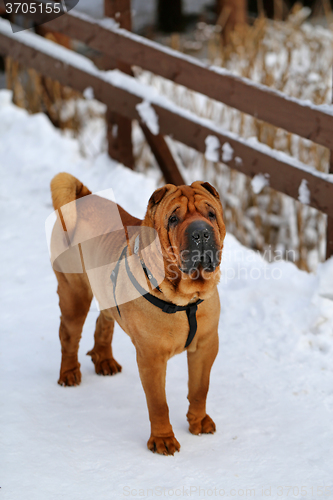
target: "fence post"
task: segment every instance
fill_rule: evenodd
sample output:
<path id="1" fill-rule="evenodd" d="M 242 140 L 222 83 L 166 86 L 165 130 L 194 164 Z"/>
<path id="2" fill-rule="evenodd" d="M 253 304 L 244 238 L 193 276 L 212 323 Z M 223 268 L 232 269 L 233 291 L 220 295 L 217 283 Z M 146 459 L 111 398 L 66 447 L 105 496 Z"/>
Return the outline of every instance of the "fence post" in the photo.
<path id="1" fill-rule="evenodd" d="M 328 216 L 327 219 L 327 234 L 326 253 L 326 259 L 330 258 L 333 254 L 333 218 Z M 333 169 L 332 171 L 329 173 L 333 173 Z"/>
<path id="2" fill-rule="evenodd" d="M 107 125 L 108 151 L 110 157 L 122 163 L 126 166 L 132 169 L 134 168 L 134 161 L 132 139 L 132 122 L 128 119 L 108 110 L 106 115 Z M 118 22 L 121 27 L 130 31 L 132 27 L 131 16 L 131 0 L 104 0 L 104 10 L 105 16 L 114 18 Z M 109 63 L 110 67 L 105 64 L 103 69 L 113 69 L 116 67 L 125 73 L 131 74 L 131 68 L 118 61 L 113 66 L 110 59 Z"/>
<path id="3" fill-rule="evenodd" d="M 156 135 L 152 134 L 146 125 L 140 122 L 140 126 L 145 136 L 147 142 L 163 174 L 166 183 L 170 183 L 176 185 L 184 185 L 185 183 L 181 173 L 175 160 L 163 135 L 161 134 Z"/>
<path id="4" fill-rule="evenodd" d="M 329 259 L 333 254 L 333 218 L 328 215 L 327 218 L 326 242 L 326 259 Z M 333 150 L 331 150 L 330 153 L 329 169 L 329 173 L 333 174 Z M 333 93 L 332 95 L 332 107 L 333 105 Z M 332 93 L 333 91 L 333 85 L 332 87 Z"/>
<path id="5" fill-rule="evenodd" d="M 333 254 L 333 217 L 327 216 L 327 222 L 326 243 L 326 259 L 329 259 Z M 331 151 L 330 154 L 330 158 L 329 173 L 333 174 L 333 151 Z"/>

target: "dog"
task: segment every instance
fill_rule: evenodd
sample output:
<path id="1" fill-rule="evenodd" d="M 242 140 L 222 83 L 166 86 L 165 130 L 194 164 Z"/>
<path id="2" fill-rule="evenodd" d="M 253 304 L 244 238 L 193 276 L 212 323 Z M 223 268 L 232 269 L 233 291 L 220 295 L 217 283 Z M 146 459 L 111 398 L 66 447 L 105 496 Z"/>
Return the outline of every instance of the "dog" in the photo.
<path id="1" fill-rule="evenodd" d="M 94 338 L 94 348 L 86 354 L 91 356 L 97 374 L 113 375 L 121 371 L 121 365 L 114 359 L 111 345 L 115 320 L 130 337 L 136 349 L 139 372 L 146 397 L 151 425 L 151 434 L 147 444 L 149 450 L 166 455 L 172 455 L 181 448 L 170 423 L 165 388 L 167 360 L 177 354 L 187 350 L 189 380 L 188 385 L 189 406 L 187 416 L 190 432 L 196 435 L 216 432 L 215 423 L 205 411 L 211 368 L 218 352 L 218 329 L 220 305 L 217 287 L 220 277 L 220 266 L 225 230 L 222 207 L 217 190 L 207 182 L 196 181 L 189 186 L 177 186 L 170 184 L 156 190 L 150 197 L 145 217 L 141 220 L 132 216 L 114 202 L 91 193 L 79 180 L 69 174 L 60 173 L 51 182 L 52 201 L 57 217 L 51 239 L 51 261 L 57 278 L 61 320 L 59 333 L 62 353 L 59 384 L 66 386 L 78 385 L 81 381 L 80 365 L 78 361 L 78 350 L 82 329 L 94 294 L 100 306 Z"/>

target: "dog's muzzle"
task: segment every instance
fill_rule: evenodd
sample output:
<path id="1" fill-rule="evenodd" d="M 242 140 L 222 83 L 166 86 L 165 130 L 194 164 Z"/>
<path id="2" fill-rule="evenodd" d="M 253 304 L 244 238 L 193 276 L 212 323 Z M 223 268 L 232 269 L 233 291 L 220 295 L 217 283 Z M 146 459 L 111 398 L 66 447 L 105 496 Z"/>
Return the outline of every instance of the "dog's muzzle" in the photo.
<path id="1" fill-rule="evenodd" d="M 219 248 L 215 240 L 213 228 L 205 221 L 201 220 L 190 223 L 185 232 L 186 249 L 181 252 L 181 270 L 189 275 L 200 267 L 206 272 L 213 272 L 219 264 Z"/>

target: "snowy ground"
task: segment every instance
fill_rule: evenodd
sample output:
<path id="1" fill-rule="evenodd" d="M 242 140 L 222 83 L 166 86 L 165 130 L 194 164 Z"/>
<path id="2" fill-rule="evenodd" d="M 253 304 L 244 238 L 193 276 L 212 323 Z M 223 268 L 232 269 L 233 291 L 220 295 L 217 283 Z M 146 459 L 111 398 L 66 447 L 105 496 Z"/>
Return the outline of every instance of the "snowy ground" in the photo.
<path id="1" fill-rule="evenodd" d="M 1 226 L 2 260 L 0 367 L 0 397 L 2 408 L 0 418 L 1 452 L 0 456 L 1 498 L 5 500 L 43 500 L 47 499 L 90 500 L 163 497 L 194 498 L 218 497 L 329 498 L 333 496 L 333 303 L 333 262 L 319 266 L 316 276 L 302 272 L 289 262 L 264 263 L 260 256 L 244 248 L 230 235 L 226 239 L 221 286 L 220 352 L 213 368 L 207 409 L 217 424 L 216 435 L 192 436 L 187 429 L 187 378 L 185 353 L 171 360 L 168 367 L 167 388 L 171 422 L 182 449 L 174 458 L 154 455 L 145 448 L 150 433 L 146 404 L 137 369 L 134 350 L 127 336 L 117 327 L 114 342 L 115 357 L 123 365 L 123 372 L 115 377 L 98 377 L 86 353 L 92 346 L 96 309 L 91 309 L 85 326 L 79 352 L 83 381 L 79 388 L 63 388 L 56 384 L 60 362 L 60 347 L 58 337 L 59 315 L 55 279 L 49 263 L 44 227 L 45 219 L 52 211 L 48 184 L 55 173 L 65 170 L 78 176 L 93 191 L 113 188 L 119 203 L 136 215 L 143 215 L 147 200 L 155 186 L 155 181 L 115 164 L 102 154 L 93 160 L 81 158 L 77 141 L 60 136 L 44 115 L 31 116 L 11 104 L 9 91 L 0 91 Z"/>

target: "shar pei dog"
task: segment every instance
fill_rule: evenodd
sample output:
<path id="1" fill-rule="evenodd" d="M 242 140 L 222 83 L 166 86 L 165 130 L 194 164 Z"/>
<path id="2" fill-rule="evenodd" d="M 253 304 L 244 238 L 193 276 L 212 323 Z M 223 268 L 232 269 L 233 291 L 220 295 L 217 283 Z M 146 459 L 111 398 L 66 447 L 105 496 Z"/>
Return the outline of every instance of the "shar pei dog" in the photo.
<path id="1" fill-rule="evenodd" d="M 102 195 L 94 195 L 78 180 L 69 174 L 60 173 L 51 182 L 52 199 L 55 211 L 50 246 L 51 260 L 58 282 L 58 293 L 61 312 L 60 337 L 62 355 L 59 384 L 65 386 L 80 385 L 81 376 L 78 350 L 82 329 L 94 295 L 101 310 L 96 325 L 93 349 L 86 354 L 91 356 L 97 374 L 112 375 L 121 371 L 121 365 L 114 359 L 111 345 L 115 320 L 128 335 L 136 348 L 139 373 L 147 401 L 151 430 L 148 447 L 151 451 L 166 455 L 172 455 L 181 449 L 170 423 L 165 389 L 167 360 L 186 349 L 188 362 L 188 395 L 189 405 L 187 416 L 190 432 L 197 435 L 216 432 L 215 423 L 205 411 L 211 368 L 218 351 L 218 329 L 220 306 L 217 286 L 220 276 L 220 264 L 225 232 L 221 202 L 216 189 L 207 182 L 196 181 L 189 186 L 166 185 L 151 194 L 144 220 L 133 217 L 113 201 Z"/>

